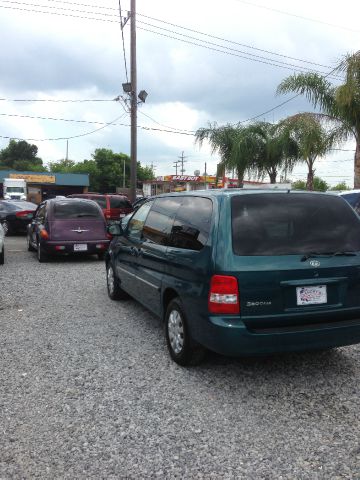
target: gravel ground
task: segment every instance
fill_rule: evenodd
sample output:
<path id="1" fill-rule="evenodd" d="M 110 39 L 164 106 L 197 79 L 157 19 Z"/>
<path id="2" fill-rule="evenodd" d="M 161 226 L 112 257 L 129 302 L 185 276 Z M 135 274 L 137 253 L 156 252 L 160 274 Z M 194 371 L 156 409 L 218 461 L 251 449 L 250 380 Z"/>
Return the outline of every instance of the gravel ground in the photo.
<path id="1" fill-rule="evenodd" d="M 0 268 L 0 479 L 161 478 L 258 479 L 360 479 L 359 415 L 360 371 L 359 345 L 321 353 L 287 355 L 253 359 L 230 359 L 213 354 L 199 367 L 184 369 L 171 362 L 166 351 L 159 321 L 134 301 L 112 302 L 106 295 L 104 264 L 95 258 L 59 259 L 46 264 L 39 264 L 34 253 L 27 252 L 24 237 L 7 237 L 6 264 Z"/>

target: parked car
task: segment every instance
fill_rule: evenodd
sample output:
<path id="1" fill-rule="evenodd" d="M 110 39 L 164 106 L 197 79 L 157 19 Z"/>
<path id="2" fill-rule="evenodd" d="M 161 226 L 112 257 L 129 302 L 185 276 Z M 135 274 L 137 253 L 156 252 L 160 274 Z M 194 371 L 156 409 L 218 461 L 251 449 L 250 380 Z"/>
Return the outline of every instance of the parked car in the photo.
<path id="1" fill-rule="evenodd" d="M 34 213 L 37 207 L 37 205 L 31 202 L 22 201 L 14 200 L 0 200 L 0 220 L 3 226 L 6 235 L 14 233 L 26 233 L 27 229 L 27 225 L 31 222 Z"/>
<path id="2" fill-rule="evenodd" d="M 68 196 L 68 198 L 84 198 L 92 200 L 96 202 L 100 206 L 103 211 L 107 223 L 111 223 L 118 220 L 123 217 L 132 212 L 133 208 L 130 201 L 125 195 L 112 194 L 83 193 L 85 194 L 73 194 Z"/>
<path id="3" fill-rule="evenodd" d="M 360 190 L 348 190 L 350 191 L 345 191 L 340 193 L 340 196 L 346 200 L 354 209 L 360 216 Z"/>
<path id="4" fill-rule="evenodd" d="M 172 359 L 180 365 L 186 365 L 200 361 L 207 349 L 223 354 L 235 356 L 302 350 L 323 349 L 360 342 L 360 220 L 349 205 L 337 196 L 331 194 L 290 191 L 238 190 L 214 190 L 162 195 L 145 203 L 133 215 L 124 230 L 119 224 L 107 227 L 114 236 L 106 256 L 107 286 L 110 299 L 121 299 L 130 295 L 164 320 L 167 345 Z"/>
<path id="5" fill-rule="evenodd" d="M 63 254 L 97 254 L 100 259 L 102 259 L 110 241 L 110 236 L 106 231 L 106 223 L 102 211 L 96 202 L 85 199 L 51 199 L 41 203 L 36 211 L 32 222 L 28 225 L 27 236 L 28 251 L 37 251 L 37 255 L 39 262 L 43 262 L 47 260 L 50 255 Z"/>
<path id="6" fill-rule="evenodd" d="M 1 223 L 0 224 L 0 264 L 4 264 L 5 254 L 5 244 L 4 246 L 5 240 L 4 241 L 5 236 L 5 233 Z"/>

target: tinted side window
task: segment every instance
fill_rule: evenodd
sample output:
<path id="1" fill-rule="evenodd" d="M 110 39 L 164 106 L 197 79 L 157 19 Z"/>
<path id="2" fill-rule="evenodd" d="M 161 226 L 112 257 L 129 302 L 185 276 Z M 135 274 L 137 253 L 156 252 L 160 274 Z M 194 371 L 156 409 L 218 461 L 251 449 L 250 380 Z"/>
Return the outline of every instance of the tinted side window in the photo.
<path id="1" fill-rule="evenodd" d="M 169 241 L 169 237 L 173 223 L 175 214 L 177 211 L 181 203 L 181 199 L 174 197 L 163 197 L 155 200 L 146 220 L 143 230 L 143 236 L 145 240 L 162 245 L 168 245 Z"/>
<path id="2" fill-rule="evenodd" d="M 195 196 L 193 197 L 181 197 L 181 205 L 177 213 L 171 232 L 170 245 L 179 248 L 195 250 L 201 250 L 207 241 L 210 229 L 212 214 L 212 203 L 210 199 Z"/>
<path id="3" fill-rule="evenodd" d="M 128 224 L 127 231 L 127 235 L 131 238 L 138 240 L 140 240 L 143 231 L 143 227 L 149 211 L 152 204 L 152 202 L 148 202 L 140 207 L 136 212 L 131 218 Z"/>
<path id="4" fill-rule="evenodd" d="M 86 217 L 101 217 L 101 214 L 99 210 L 96 205 L 91 202 L 79 200 L 72 201 L 61 202 L 61 201 L 55 203 L 54 208 L 54 218 L 59 219 L 66 219 Z"/>
<path id="5" fill-rule="evenodd" d="M 129 200 L 125 197 L 118 196 L 120 197 L 110 197 L 110 208 L 121 208 L 132 209 L 132 205 Z"/>
<path id="6" fill-rule="evenodd" d="M 41 204 L 37 210 L 36 215 L 36 220 L 41 221 L 39 222 L 44 222 L 45 220 L 46 204 Z"/>
<path id="7" fill-rule="evenodd" d="M 234 253 L 238 255 L 280 255 L 303 254 L 314 252 L 322 253 L 360 250 L 360 222 L 354 213 L 341 198 L 330 195 L 275 193 L 277 194 L 254 194 L 234 196 L 231 201 L 232 209 L 232 237 Z"/>

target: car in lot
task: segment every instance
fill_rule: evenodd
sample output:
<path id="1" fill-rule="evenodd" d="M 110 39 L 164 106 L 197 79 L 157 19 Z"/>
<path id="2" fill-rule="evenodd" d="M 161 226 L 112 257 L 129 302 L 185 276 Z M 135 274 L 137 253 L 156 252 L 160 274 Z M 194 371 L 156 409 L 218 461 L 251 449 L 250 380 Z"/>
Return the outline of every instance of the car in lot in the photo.
<path id="1" fill-rule="evenodd" d="M 16 200 L 0 200 L 0 220 L 3 226 L 6 236 L 15 233 L 26 233 L 27 229 L 27 225 L 31 222 L 33 215 L 37 207 L 37 205 L 31 202 Z"/>
<path id="2" fill-rule="evenodd" d="M 72 194 L 67 197 L 70 198 L 84 198 L 92 200 L 96 202 L 100 207 L 103 211 L 107 223 L 112 223 L 124 217 L 133 211 L 132 205 L 128 198 L 124 195 L 116 194 L 109 194 L 87 193 L 82 194 Z"/>
<path id="3" fill-rule="evenodd" d="M 354 209 L 360 216 L 360 190 L 350 190 L 348 191 L 344 191 L 340 193 L 340 196 L 346 200 Z"/>
<path id="4" fill-rule="evenodd" d="M 44 262 L 48 259 L 50 255 L 62 254 L 96 254 L 102 260 L 110 242 L 110 236 L 106 230 L 106 223 L 101 209 L 96 202 L 85 199 L 77 199 L 73 198 L 59 199 L 54 199 L 47 200 L 40 204 L 36 211 L 32 222 L 28 225 L 27 234 L 27 243 L 29 251 L 37 251 L 37 255 L 39 262 Z"/>
<path id="5" fill-rule="evenodd" d="M 223 354 L 234 356 L 331 348 L 360 342 L 360 220 L 351 207 L 338 196 L 329 194 L 294 191 L 237 190 L 223 189 L 161 195 L 145 203 L 131 217 L 125 228 L 115 224 L 107 227 L 114 236 L 106 255 L 107 287 L 110 299 L 122 299 L 129 295 L 144 305 L 163 320 L 167 345 L 172 359 L 182 366 L 199 362 L 207 349 Z"/>
<path id="6" fill-rule="evenodd" d="M 0 221 L 0 264 L 4 264 L 5 256 L 5 233 L 1 223 Z"/>

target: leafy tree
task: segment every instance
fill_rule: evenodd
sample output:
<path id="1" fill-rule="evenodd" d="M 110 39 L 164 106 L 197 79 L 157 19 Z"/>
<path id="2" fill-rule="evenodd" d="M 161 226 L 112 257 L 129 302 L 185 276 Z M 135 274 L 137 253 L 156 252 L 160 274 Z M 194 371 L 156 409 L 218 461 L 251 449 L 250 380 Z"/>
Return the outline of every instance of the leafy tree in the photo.
<path id="1" fill-rule="evenodd" d="M 68 159 L 62 159 L 57 162 L 50 162 L 49 165 L 49 170 L 54 173 L 71 173 L 73 168 L 76 164 L 75 161 Z"/>
<path id="2" fill-rule="evenodd" d="M 252 151 L 253 159 L 255 162 L 253 169 L 257 170 L 258 176 L 269 175 L 271 184 L 276 183 L 276 179 L 279 172 L 283 170 L 285 174 L 292 171 L 297 159 L 298 152 L 297 145 L 288 132 L 277 125 L 266 122 L 258 122 L 248 126 L 246 130 L 253 144 Z"/>
<path id="3" fill-rule="evenodd" d="M 0 151 L 0 167 L 4 169 L 12 169 L 20 171 L 22 170 L 37 171 L 47 171 L 47 168 L 44 166 L 41 158 L 37 157 L 38 147 L 23 140 L 19 141 L 13 139 L 9 141 L 9 145 Z"/>
<path id="4" fill-rule="evenodd" d="M 330 150 L 334 143 L 334 137 L 332 132 L 329 133 L 322 124 L 321 120 L 316 114 L 310 113 L 300 113 L 287 118 L 280 123 L 280 127 L 283 131 L 285 136 L 289 136 L 297 145 L 297 151 L 296 155 L 299 161 L 305 162 L 308 168 L 307 181 L 307 190 L 314 190 L 314 176 L 315 172 L 314 165 L 317 158 L 325 155 Z"/>
<path id="5" fill-rule="evenodd" d="M 140 162 L 137 162 L 137 177 L 138 181 L 140 181 L 151 180 L 155 178 L 153 169 L 149 166 L 141 166 Z"/>
<path id="6" fill-rule="evenodd" d="M 330 190 L 335 191 L 341 191 L 350 190 L 350 189 L 344 180 L 336 185 L 330 188 Z"/>
<path id="7" fill-rule="evenodd" d="M 221 170 L 224 177 L 225 170 L 230 170 L 235 169 L 238 177 L 238 186 L 243 187 L 244 176 L 246 171 L 251 171 L 255 163 L 253 159 L 253 144 L 247 133 L 246 127 L 229 125 L 219 127 L 216 123 L 210 124 L 208 128 L 202 128 L 198 129 L 195 135 L 197 143 L 201 146 L 206 139 L 209 143 L 213 153 L 217 152 L 221 159 L 218 170 L 219 175 Z"/>
<path id="8" fill-rule="evenodd" d="M 354 188 L 360 188 L 360 74 L 360 50 L 354 53 L 346 55 L 338 66 L 335 71 L 341 74 L 345 73 L 345 79 L 344 83 L 338 86 L 334 86 L 324 77 L 315 73 L 299 74 L 295 74 L 283 80 L 278 87 L 277 93 L 287 93 L 294 92 L 305 95 L 315 108 L 319 108 L 321 112 L 334 126 L 334 133 L 339 141 L 344 141 L 350 138 L 355 138 L 356 144 L 356 148 L 354 158 Z"/>
<path id="9" fill-rule="evenodd" d="M 313 190 L 316 191 L 320 191 L 324 192 L 328 190 L 329 190 L 329 186 L 326 181 L 325 181 L 319 177 L 314 177 L 313 184 Z M 297 180 L 291 184 L 292 189 L 299 190 L 307 190 L 307 182 L 303 180 Z"/>

